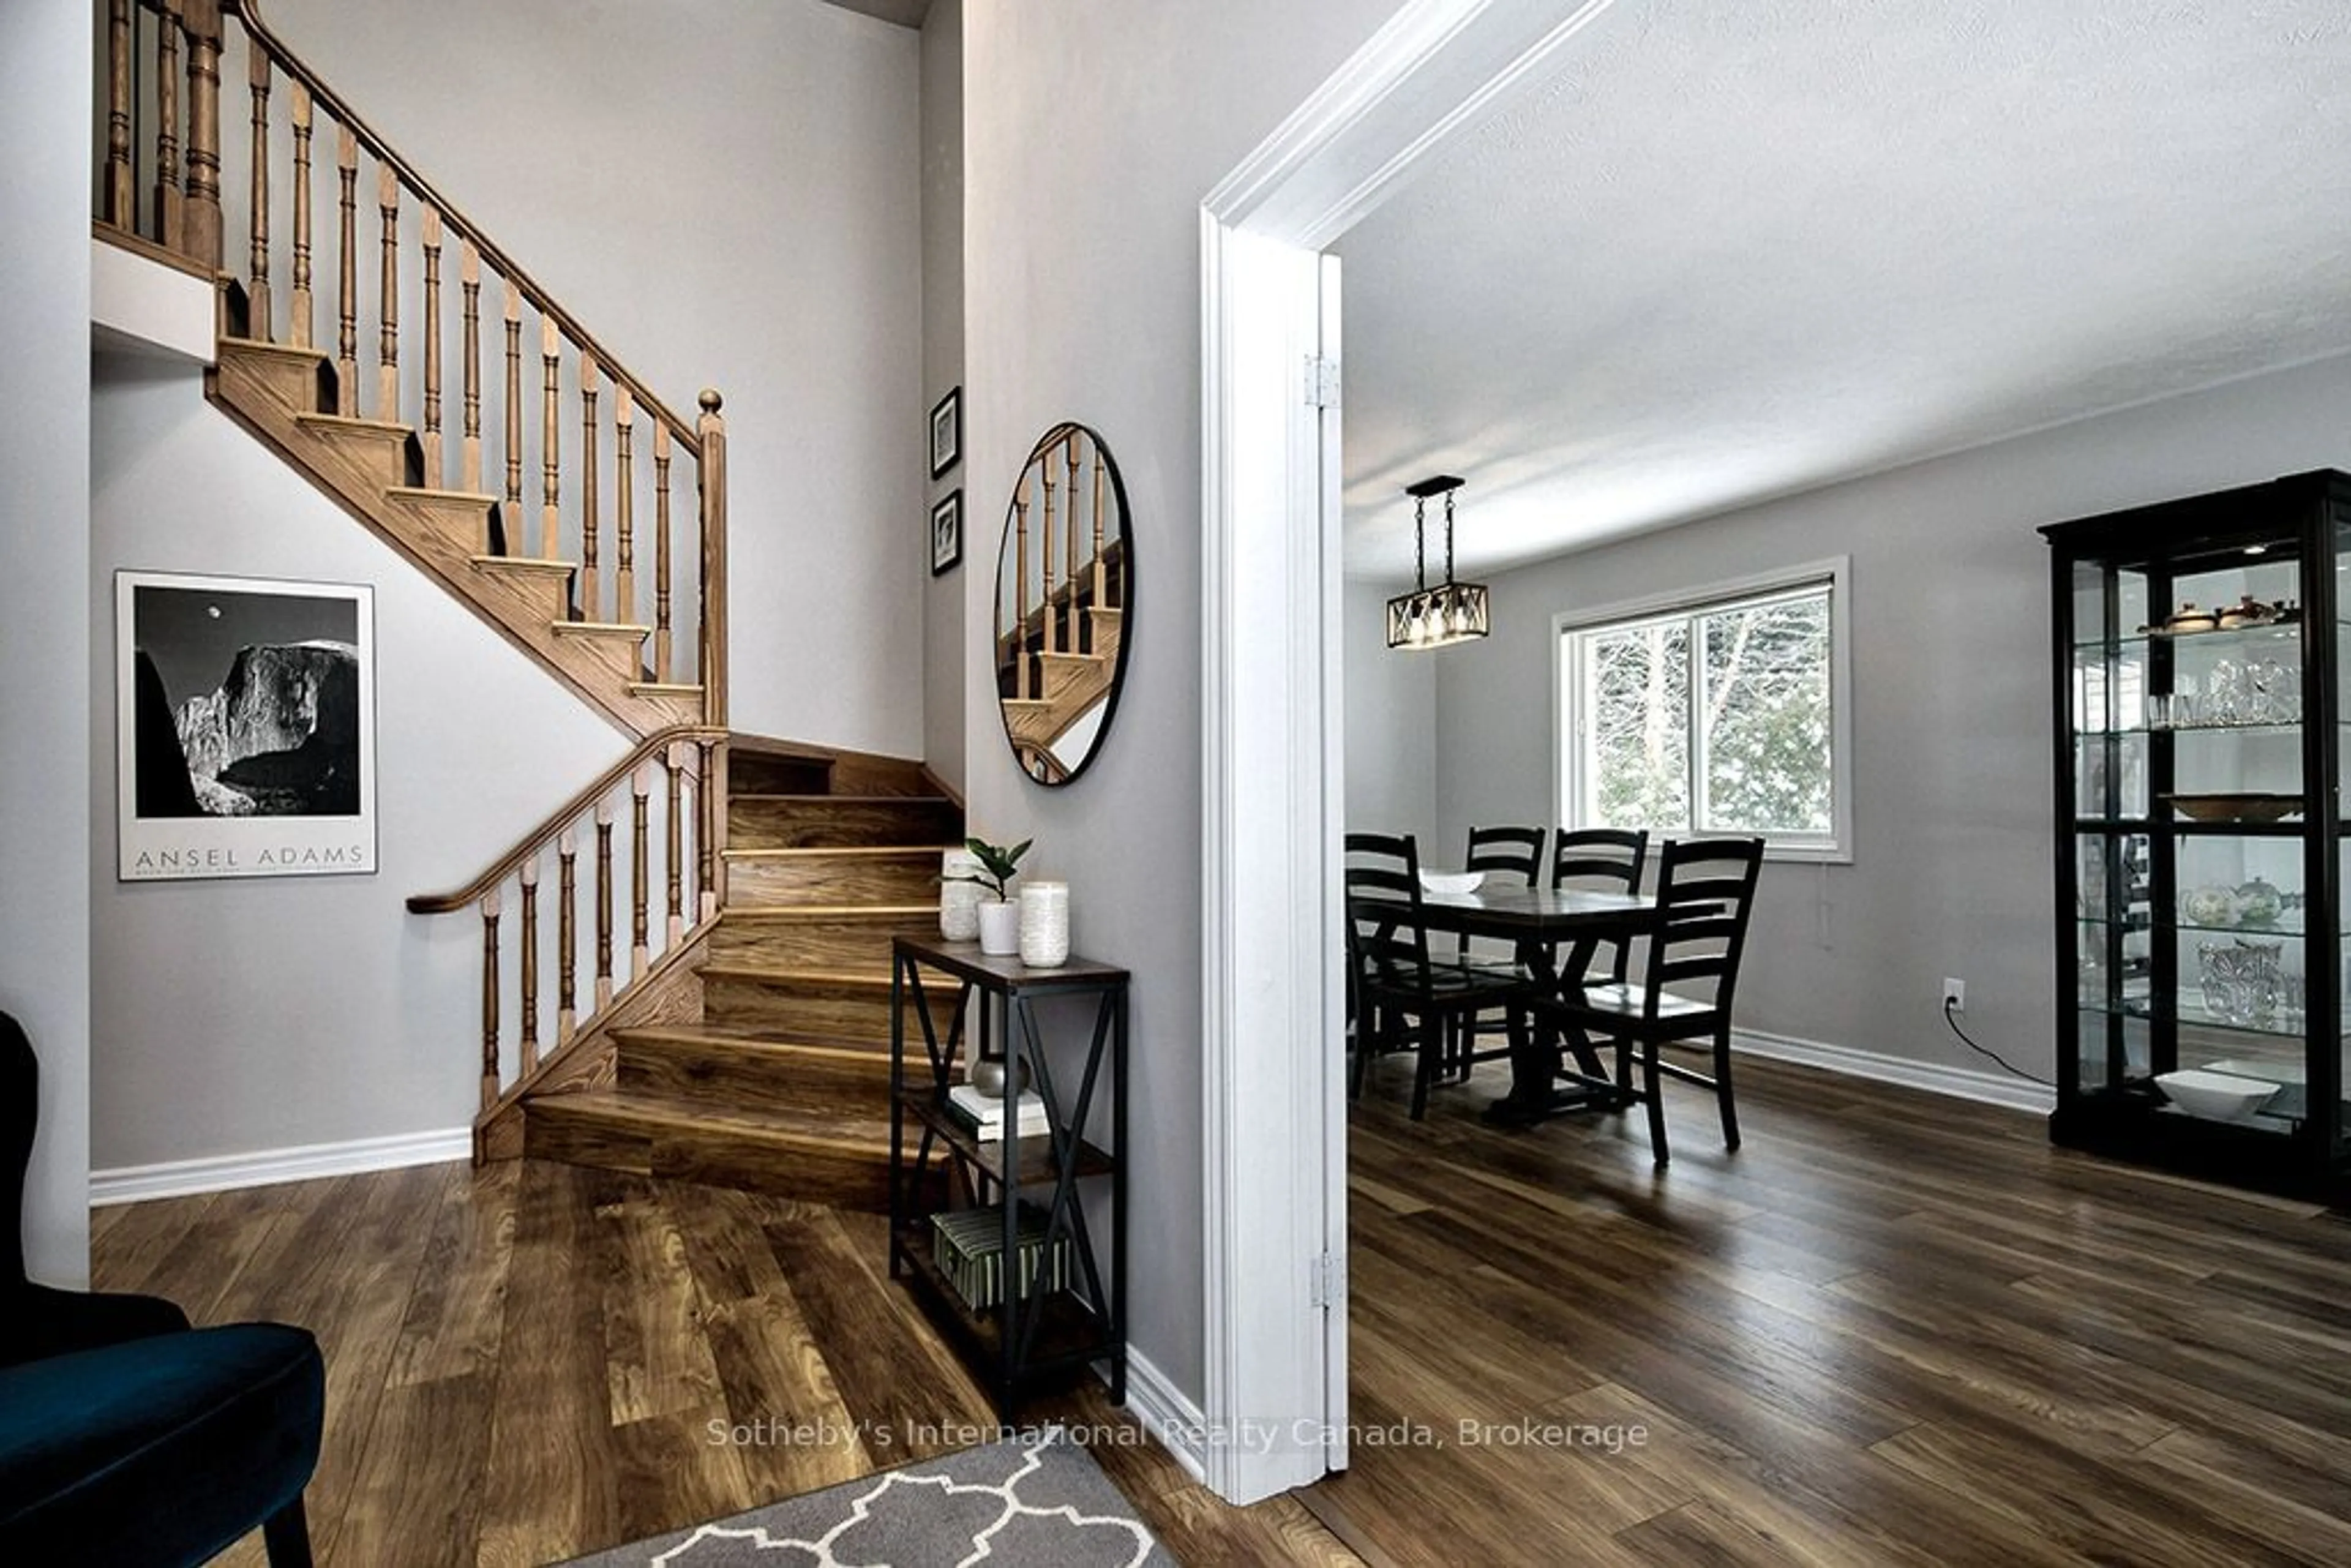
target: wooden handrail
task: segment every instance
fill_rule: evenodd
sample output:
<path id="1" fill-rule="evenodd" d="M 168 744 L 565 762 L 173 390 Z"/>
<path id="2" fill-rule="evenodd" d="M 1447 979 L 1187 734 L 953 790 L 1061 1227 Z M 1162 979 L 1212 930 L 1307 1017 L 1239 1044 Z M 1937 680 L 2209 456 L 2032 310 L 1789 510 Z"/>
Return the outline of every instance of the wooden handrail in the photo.
<path id="1" fill-rule="evenodd" d="M 401 183 L 423 201 L 438 209 L 445 225 L 474 246 L 480 256 L 521 289 L 538 313 L 553 320 L 573 345 L 594 359 L 606 377 L 627 383 L 635 404 L 668 425 L 688 450 L 699 455 L 700 444 L 695 423 L 680 416 L 625 369 L 616 358 L 460 209 L 394 151 L 350 105 L 296 57 L 259 16 L 256 0 L 221 0 L 221 9 L 237 15 L 254 41 L 266 50 L 277 68 L 303 86 L 311 99 L 353 133 L 372 158 L 394 171 Z"/>
<path id="2" fill-rule="evenodd" d="M 701 742 L 725 738 L 726 731 L 702 725 L 678 725 L 655 731 L 574 796 L 463 888 L 445 894 L 413 895 L 405 901 L 408 911 L 423 915 L 460 912 L 490 893 L 562 833 L 583 812 L 591 809 L 618 783 L 668 746 L 680 741 Z"/>

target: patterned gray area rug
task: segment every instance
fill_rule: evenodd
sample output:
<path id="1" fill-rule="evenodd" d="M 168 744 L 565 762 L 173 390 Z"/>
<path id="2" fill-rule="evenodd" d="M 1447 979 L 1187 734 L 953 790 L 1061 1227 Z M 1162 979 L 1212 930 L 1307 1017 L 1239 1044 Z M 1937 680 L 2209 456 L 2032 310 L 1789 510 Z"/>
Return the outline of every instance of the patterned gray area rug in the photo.
<path id="1" fill-rule="evenodd" d="M 571 1568 L 967 1568 L 983 1563 L 1012 1568 L 1176 1568 L 1175 1563 L 1084 1449 L 1058 1426 L 853 1481 L 719 1521 L 576 1560 Z"/>

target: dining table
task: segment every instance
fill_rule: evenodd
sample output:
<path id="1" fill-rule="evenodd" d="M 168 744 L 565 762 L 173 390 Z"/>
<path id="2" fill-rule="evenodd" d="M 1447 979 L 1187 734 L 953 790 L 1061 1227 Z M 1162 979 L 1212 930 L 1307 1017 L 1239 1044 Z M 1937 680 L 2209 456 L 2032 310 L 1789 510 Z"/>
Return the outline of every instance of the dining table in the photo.
<path id="1" fill-rule="evenodd" d="M 1420 903 L 1422 923 L 1428 931 L 1510 941 L 1541 998 L 1574 999 L 1594 953 L 1604 940 L 1638 938 L 1662 924 L 1663 907 L 1651 895 L 1583 889 L 1506 886 L 1456 893 L 1424 891 Z M 1524 1124 L 1572 1111 L 1616 1108 L 1623 1102 L 1590 1040 L 1580 1031 L 1562 1030 L 1553 1009 L 1539 1000 L 1533 1011 L 1535 1026 L 1510 1057 L 1511 1086 L 1507 1095 L 1489 1107 L 1485 1118 L 1497 1124 Z M 1401 898 L 1363 896 L 1359 905 L 1408 915 L 1410 906 Z M 1579 1070 L 1561 1087 L 1562 1051 L 1573 1054 Z"/>

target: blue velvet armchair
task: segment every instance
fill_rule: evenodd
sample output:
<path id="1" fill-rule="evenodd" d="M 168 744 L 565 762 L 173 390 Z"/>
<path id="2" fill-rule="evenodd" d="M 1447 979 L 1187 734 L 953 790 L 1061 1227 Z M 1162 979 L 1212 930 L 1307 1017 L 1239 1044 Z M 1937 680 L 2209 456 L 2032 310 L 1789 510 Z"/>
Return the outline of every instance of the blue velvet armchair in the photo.
<path id="1" fill-rule="evenodd" d="M 324 1367 L 313 1337 L 302 1329 L 261 1322 L 192 1331 L 181 1309 L 158 1298 L 58 1290 L 31 1281 L 25 1272 L 19 1226 L 0 1227 L 0 1562 L 150 1568 L 200 1563 L 260 1525 L 274 1568 L 308 1568 L 310 1559 L 301 1496 L 317 1461 L 323 1424 Z M 17 1020 L 0 1012 L 0 1216 L 20 1213 L 37 1111 L 37 1061 Z"/>

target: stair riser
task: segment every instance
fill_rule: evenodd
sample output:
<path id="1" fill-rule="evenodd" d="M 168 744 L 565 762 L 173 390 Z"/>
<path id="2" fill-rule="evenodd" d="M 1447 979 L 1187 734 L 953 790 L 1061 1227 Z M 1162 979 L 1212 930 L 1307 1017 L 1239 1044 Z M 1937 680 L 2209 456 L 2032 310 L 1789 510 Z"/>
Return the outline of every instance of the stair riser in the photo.
<path id="1" fill-rule="evenodd" d="M 715 1026 L 771 1034 L 813 1043 L 886 1049 L 891 1039 L 890 1012 L 886 996 L 841 993 L 816 987 L 787 987 L 706 975 L 705 978 L 705 1020 Z"/>
<path id="2" fill-rule="evenodd" d="M 869 1155 L 762 1138 L 722 1129 L 649 1131 L 565 1106 L 563 1095 L 529 1103 L 526 1112 L 525 1153 L 529 1157 L 681 1180 L 787 1195 L 798 1200 L 856 1210 L 883 1211 L 889 1206 L 887 1154 Z"/>
<path id="3" fill-rule="evenodd" d="M 243 377 L 252 388 L 281 407 L 288 414 L 334 412 L 335 377 L 331 365 L 321 356 L 304 356 L 241 349 L 226 343 L 219 350 L 222 371 Z"/>
<path id="4" fill-rule="evenodd" d="M 766 967 L 827 969 L 887 967 L 895 935 L 937 936 L 937 916 L 927 913 L 902 918 L 810 922 L 724 920 L 713 936 L 711 953 L 719 963 Z"/>
<path id="5" fill-rule="evenodd" d="M 736 796 L 729 801 L 729 843 L 737 849 L 878 846 L 959 842 L 963 837 L 962 813 L 948 801 L 909 799 L 887 800 L 834 800 Z"/>
<path id="6" fill-rule="evenodd" d="M 871 1119 L 887 1113 L 889 1074 L 886 1054 L 861 1053 L 852 1061 L 814 1052 L 787 1057 L 715 1045 L 666 1041 L 622 1041 L 618 1048 L 619 1087 L 672 1095 L 703 1097 L 733 1109 L 796 1111 L 833 1110 L 845 1116 Z"/>
<path id="7" fill-rule="evenodd" d="M 421 481 L 421 452 L 413 436 L 403 433 L 393 434 L 371 427 L 350 427 L 314 423 L 306 426 L 327 450 L 349 470 L 380 488 L 417 486 Z"/>
<path id="8" fill-rule="evenodd" d="M 591 664 L 606 681 L 622 687 L 644 680 L 643 639 L 636 636 L 601 632 L 586 633 L 558 630 L 555 634 L 558 645 L 578 650 L 578 656 Z"/>
<path id="9" fill-rule="evenodd" d="M 866 903 L 935 904 L 938 895 L 939 858 L 936 851 L 899 856 L 829 856 L 820 853 L 776 859 L 740 859 L 729 862 L 728 901 L 750 905 L 837 904 Z"/>

